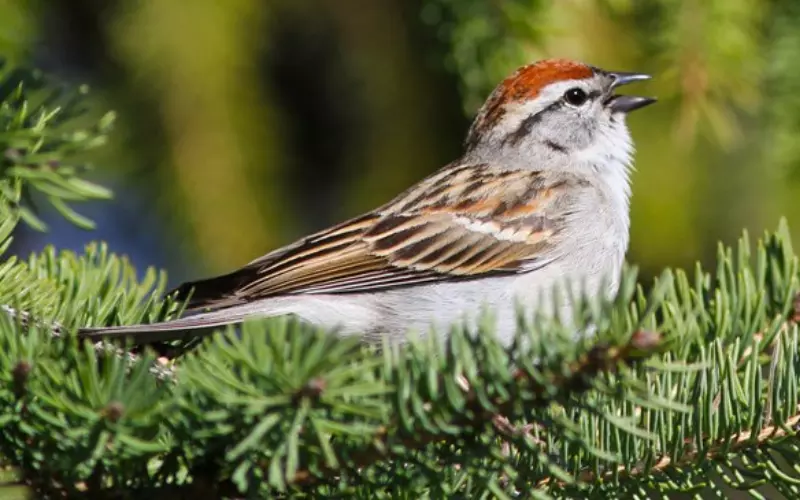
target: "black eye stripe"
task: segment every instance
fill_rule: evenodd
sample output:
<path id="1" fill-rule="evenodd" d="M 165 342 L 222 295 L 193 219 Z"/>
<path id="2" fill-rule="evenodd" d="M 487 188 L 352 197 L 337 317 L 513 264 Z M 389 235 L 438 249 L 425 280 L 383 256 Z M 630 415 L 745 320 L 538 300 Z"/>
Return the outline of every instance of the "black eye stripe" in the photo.
<path id="1" fill-rule="evenodd" d="M 538 112 L 527 117 L 521 122 L 517 129 L 510 133 L 503 139 L 503 143 L 514 145 L 518 143 L 523 138 L 528 135 L 536 124 L 542 120 L 545 115 L 561 108 L 564 104 L 564 100 L 559 100 L 554 102 Z"/>

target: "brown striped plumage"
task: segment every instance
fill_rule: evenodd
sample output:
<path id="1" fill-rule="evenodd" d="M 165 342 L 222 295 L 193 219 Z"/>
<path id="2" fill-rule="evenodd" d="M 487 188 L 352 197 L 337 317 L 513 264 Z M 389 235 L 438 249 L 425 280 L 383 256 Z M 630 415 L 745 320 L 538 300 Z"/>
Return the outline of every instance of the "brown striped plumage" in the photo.
<path id="1" fill-rule="evenodd" d="M 178 289 L 181 296 L 194 290 L 190 309 L 216 308 L 285 294 L 336 293 L 383 289 L 442 280 L 463 279 L 490 274 L 520 272 L 535 261 L 552 241 L 555 225 L 549 208 L 567 186 L 569 176 L 551 180 L 541 172 L 529 170 L 510 170 L 485 164 L 473 165 L 455 165 L 438 172 L 377 210 L 306 238 L 288 247 L 269 254 L 228 275 L 183 285 Z"/>

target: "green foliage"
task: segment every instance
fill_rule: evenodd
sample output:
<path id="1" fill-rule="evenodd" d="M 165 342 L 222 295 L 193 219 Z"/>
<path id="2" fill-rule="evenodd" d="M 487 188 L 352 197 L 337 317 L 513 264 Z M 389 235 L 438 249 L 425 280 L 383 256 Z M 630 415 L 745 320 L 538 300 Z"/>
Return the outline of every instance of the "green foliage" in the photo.
<path id="1" fill-rule="evenodd" d="M 286 318 L 247 322 L 237 335 L 232 329 L 215 334 L 177 364 L 177 378 L 162 382 L 149 373 L 155 361 L 149 354 L 135 360 L 76 343 L 72 338 L 53 339 L 51 330 L 39 324 L 25 330 L 7 318 L 0 319 L 0 423 L 0 451 L 34 489 L 49 493 L 122 492 L 145 494 L 202 484 L 221 495 L 271 496 L 281 491 L 307 495 L 353 495 L 366 498 L 389 493 L 427 498 L 492 496 L 508 498 L 530 493 L 538 497 L 617 497 L 621 491 L 643 496 L 688 491 L 719 491 L 722 486 L 749 489 L 767 481 L 790 497 L 798 493 L 790 471 L 774 475 L 781 458 L 794 460 L 799 456 L 792 426 L 797 414 L 798 326 L 791 319 L 798 286 L 797 258 L 790 252 L 783 225 L 777 236 L 767 236 L 752 255 L 746 236 L 735 250 L 720 248 L 718 267 L 713 276 L 698 269 L 692 278 L 681 272 L 664 274 L 648 299 L 636 285 L 635 273 L 628 271 L 616 300 L 582 305 L 576 319 L 579 330 L 595 324 L 596 334 L 575 339 L 573 331 L 543 319 L 520 316 L 518 340 L 504 347 L 493 337 L 490 317 L 477 332 L 455 327 L 444 344 L 429 336 L 403 347 L 387 346 L 380 350 L 321 332 Z M 126 279 L 131 267 L 94 249 L 85 256 L 55 255 L 29 263 L 61 291 L 59 323 L 153 321 L 164 317 L 168 308 L 151 294 L 152 282 Z M 121 300 L 128 295 L 151 300 Z"/>
<path id="2" fill-rule="evenodd" d="M 796 28 L 797 24 L 800 20 L 800 6 L 795 1 L 776 2 L 776 14 L 769 27 L 769 38 L 771 42 L 766 59 L 768 64 L 765 68 L 769 107 L 769 127 L 766 132 L 767 142 L 767 155 L 766 168 L 790 172 L 796 175 L 800 172 L 800 147 L 797 138 L 800 133 L 800 72 L 796 71 L 792 62 L 800 58 L 800 34 Z"/>
<path id="3" fill-rule="evenodd" d="M 87 110 L 83 108 L 88 89 L 83 85 L 77 91 L 67 88 L 54 88 L 37 72 L 24 73 L 20 70 L 11 70 L 0 64 L 0 149 L 2 156 L 0 163 L 0 215 L 21 219 L 34 229 L 43 230 L 47 227 L 36 214 L 31 204 L 33 191 L 39 193 L 63 216 L 80 227 L 92 229 L 93 223 L 70 207 L 66 202 L 111 198 L 109 190 L 80 178 L 88 166 L 71 162 L 74 157 L 103 144 L 114 119 L 113 113 L 107 113 L 93 125 L 84 126 Z"/>
<path id="4" fill-rule="evenodd" d="M 461 80 L 465 111 L 470 115 L 474 113 L 500 79 L 517 67 L 526 63 L 525 47 L 542 40 L 542 32 L 537 21 L 547 3 L 540 0 L 513 0 L 502 2 L 488 2 L 480 0 L 434 0 L 426 3 L 423 13 L 423 20 L 437 30 L 439 36 L 448 41 L 451 48 L 448 64 Z"/>
<path id="5" fill-rule="evenodd" d="M 179 306 L 174 301 L 162 299 L 166 283 L 166 274 L 149 267 L 141 280 L 126 258 L 110 254 L 105 244 L 92 244 L 87 247 L 83 256 L 70 251 L 57 252 L 50 246 L 40 254 L 33 254 L 26 263 L 10 257 L 0 268 L 0 279 L 5 285 L 0 291 L 0 303 L 11 306 L 15 311 L 24 311 L 39 323 L 49 325 L 57 323 L 59 332 L 63 328 L 70 329 L 79 325 L 148 322 L 163 320 L 179 312 Z"/>

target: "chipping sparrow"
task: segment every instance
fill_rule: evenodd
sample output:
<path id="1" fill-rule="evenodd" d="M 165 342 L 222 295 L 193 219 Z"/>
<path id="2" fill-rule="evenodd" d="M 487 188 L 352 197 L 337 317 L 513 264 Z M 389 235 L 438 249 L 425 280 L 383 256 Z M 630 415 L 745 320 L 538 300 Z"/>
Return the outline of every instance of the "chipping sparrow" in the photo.
<path id="1" fill-rule="evenodd" d="M 369 340 L 405 338 L 410 329 L 426 334 L 434 326 L 439 333 L 460 320 L 473 321 L 485 305 L 493 312 L 499 338 L 508 343 L 514 334 L 517 304 L 551 307 L 553 287 L 563 280 L 582 284 L 588 296 L 615 292 L 629 237 L 629 176 L 633 147 L 625 121 L 626 113 L 652 103 L 655 99 L 613 94 L 618 86 L 649 78 L 644 74 L 611 72 L 570 60 L 545 60 L 521 68 L 496 88 L 478 113 L 467 136 L 464 155 L 379 208 L 274 251 L 229 274 L 181 285 L 176 291 L 183 298 L 193 291 L 186 317 L 162 323 L 81 330 L 82 337 L 130 336 L 143 343 L 178 338 L 193 330 L 240 322 L 248 317 L 293 314 L 310 323 Z M 569 317 L 570 301 L 563 301 L 558 314 Z"/>

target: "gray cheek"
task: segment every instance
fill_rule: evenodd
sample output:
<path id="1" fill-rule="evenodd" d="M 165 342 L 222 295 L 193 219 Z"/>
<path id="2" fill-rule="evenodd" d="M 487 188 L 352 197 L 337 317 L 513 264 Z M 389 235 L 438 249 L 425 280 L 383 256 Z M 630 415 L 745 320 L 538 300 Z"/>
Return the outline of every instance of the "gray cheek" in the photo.
<path id="1" fill-rule="evenodd" d="M 591 110 L 562 108 L 556 112 L 538 116 L 535 126 L 526 127 L 522 126 L 516 127 L 520 132 L 513 134 L 513 138 L 520 139 L 524 136 L 534 140 L 525 143 L 518 140 L 517 145 L 532 148 L 539 150 L 544 144 L 546 152 L 554 154 L 561 154 L 571 151 L 585 149 L 593 144 L 597 133 L 597 122 L 591 118 Z M 524 134 L 520 133 L 524 130 Z"/>
<path id="2" fill-rule="evenodd" d="M 584 125 L 579 132 L 581 135 L 580 142 L 583 147 L 587 147 L 594 143 L 595 137 L 597 133 L 598 124 L 595 120 L 585 119 L 584 121 Z"/>
<path id="3" fill-rule="evenodd" d="M 538 139 L 542 142 L 550 142 L 555 143 L 566 149 L 574 149 L 576 145 L 585 140 L 581 137 L 585 132 L 581 117 L 570 113 L 563 112 L 557 114 L 553 114 L 542 121 L 541 125 L 537 130 Z"/>
<path id="4" fill-rule="evenodd" d="M 561 136 L 560 140 L 572 149 L 576 150 L 585 149 L 593 143 L 597 130 L 597 123 L 585 115 L 581 114 L 570 118 L 569 125 L 561 128 Z"/>

